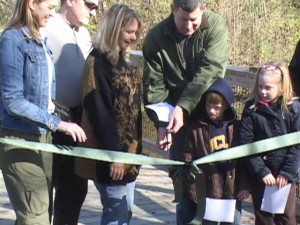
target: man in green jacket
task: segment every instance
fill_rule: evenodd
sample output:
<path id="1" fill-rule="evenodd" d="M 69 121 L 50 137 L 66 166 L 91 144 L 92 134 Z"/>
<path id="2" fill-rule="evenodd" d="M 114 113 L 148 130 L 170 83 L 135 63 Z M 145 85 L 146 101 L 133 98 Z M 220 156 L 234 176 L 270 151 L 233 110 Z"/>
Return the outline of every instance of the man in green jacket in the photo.
<path id="1" fill-rule="evenodd" d="M 159 23 L 150 30 L 145 39 L 143 47 L 143 53 L 145 61 L 143 79 L 144 103 L 149 104 L 163 102 L 167 102 L 175 107 L 168 123 L 162 123 L 157 121 L 157 117 L 152 114 L 148 110 L 148 115 L 154 122 L 158 130 L 157 141 L 158 147 L 163 150 L 170 150 L 170 157 L 177 160 L 182 159 L 182 149 L 185 137 L 186 126 L 194 110 L 202 95 L 215 80 L 219 77 L 224 77 L 228 59 L 228 34 L 227 25 L 222 17 L 206 9 L 206 5 L 203 0 L 173 0 L 171 7 L 171 15 Z M 177 224 L 186 224 L 178 218 Z"/>

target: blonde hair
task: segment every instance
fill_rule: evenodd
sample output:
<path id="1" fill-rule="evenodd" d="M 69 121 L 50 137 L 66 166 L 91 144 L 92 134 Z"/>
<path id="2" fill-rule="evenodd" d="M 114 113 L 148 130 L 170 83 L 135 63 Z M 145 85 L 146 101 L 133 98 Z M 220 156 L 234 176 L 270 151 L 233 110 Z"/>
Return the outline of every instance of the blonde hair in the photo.
<path id="1" fill-rule="evenodd" d="M 120 49 L 118 43 L 120 34 L 123 28 L 129 23 L 135 20 L 138 22 L 138 28 L 136 32 L 136 38 L 135 43 L 139 38 L 141 34 L 142 30 L 142 18 L 139 13 L 125 4 L 117 3 L 110 7 L 110 8 L 105 15 L 103 19 L 100 23 L 96 34 L 94 40 L 94 46 L 98 51 L 103 53 L 107 53 L 107 57 L 108 61 L 114 65 L 118 62 L 119 58 Z M 129 48 L 126 52 L 122 52 L 126 58 L 128 58 L 130 49 Z"/>
<path id="2" fill-rule="evenodd" d="M 280 82 L 278 85 L 281 85 L 283 90 L 282 94 L 277 97 L 282 97 L 282 99 L 281 108 L 284 113 L 289 113 L 288 105 L 293 99 L 293 93 L 291 81 L 288 69 L 287 68 L 283 63 L 279 62 L 269 62 L 264 64 L 258 69 L 258 71 L 256 77 L 255 86 L 251 95 L 249 99 L 254 99 L 254 104 L 255 106 L 259 99 L 258 86 L 258 79 L 260 75 L 262 75 L 267 74 L 272 76 L 275 78 L 279 78 Z"/>
<path id="3" fill-rule="evenodd" d="M 40 33 L 39 32 L 39 27 L 40 29 L 38 22 L 34 16 L 33 17 L 32 12 L 28 5 L 28 0 L 16 0 L 12 15 L 5 27 L 4 31 L 9 29 L 16 28 L 20 28 L 26 26 L 27 26 L 31 36 L 31 38 L 39 42 L 41 41 Z M 33 0 L 36 2 L 42 2 L 46 0 L 44 0 Z"/>

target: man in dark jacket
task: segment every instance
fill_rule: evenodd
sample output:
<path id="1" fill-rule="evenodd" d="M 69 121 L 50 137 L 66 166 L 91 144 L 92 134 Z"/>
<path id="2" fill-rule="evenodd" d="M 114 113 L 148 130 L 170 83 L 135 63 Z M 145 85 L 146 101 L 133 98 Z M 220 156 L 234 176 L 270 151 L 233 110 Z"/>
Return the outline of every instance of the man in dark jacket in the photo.
<path id="1" fill-rule="evenodd" d="M 300 96 L 300 40 L 299 40 L 296 46 L 294 54 L 291 61 L 289 65 L 289 70 L 292 83 L 294 92 L 296 96 Z"/>

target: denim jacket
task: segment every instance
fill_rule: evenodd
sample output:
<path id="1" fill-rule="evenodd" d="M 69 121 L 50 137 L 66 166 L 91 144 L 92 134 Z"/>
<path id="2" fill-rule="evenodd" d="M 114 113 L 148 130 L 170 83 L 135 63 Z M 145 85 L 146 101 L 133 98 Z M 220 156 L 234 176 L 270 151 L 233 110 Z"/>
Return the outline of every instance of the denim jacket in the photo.
<path id="1" fill-rule="evenodd" d="M 58 127 L 60 122 L 60 118 L 48 112 L 49 86 L 48 65 L 45 51 L 42 44 L 31 39 L 27 27 L 19 28 L 6 30 L 2 35 L 0 41 L 0 86 L 1 90 L 0 95 L 0 127 L 27 133 L 44 134 L 49 130 L 54 132 Z M 53 73 L 51 96 L 53 99 L 55 91 L 55 77 Z M 49 48 L 45 48 L 50 52 Z"/>

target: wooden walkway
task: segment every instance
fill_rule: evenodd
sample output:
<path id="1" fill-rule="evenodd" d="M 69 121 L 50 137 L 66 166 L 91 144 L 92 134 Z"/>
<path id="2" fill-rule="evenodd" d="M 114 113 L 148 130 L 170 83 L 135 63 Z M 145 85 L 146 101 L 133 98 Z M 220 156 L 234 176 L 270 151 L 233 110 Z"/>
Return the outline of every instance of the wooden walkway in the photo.
<path id="1" fill-rule="evenodd" d="M 173 187 L 171 180 L 168 176 L 167 167 L 143 166 L 137 180 L 135 192 L 135 205 L 133 209 L 133 216 L 131 225 L 154 225 L 165 224 L 176 225 L 175 209 L 175 205 L 172 201 L 174 197 Z M 98 192 L 91 181 L 89 183 L 89 191 L 81 212 L 79 224 L 82 225 L 99 225 L 101 216 L 101 205 Z M 8 199 L 5 187 L 3 182 L 2 175 L 0 177 L 0 225 L 14 225 L 15 216 Z M 248 225 L 253 224 L 253 217 L 251 203 L 252 202 L 246 201 L 243 204 L 243 225 Z"/>

